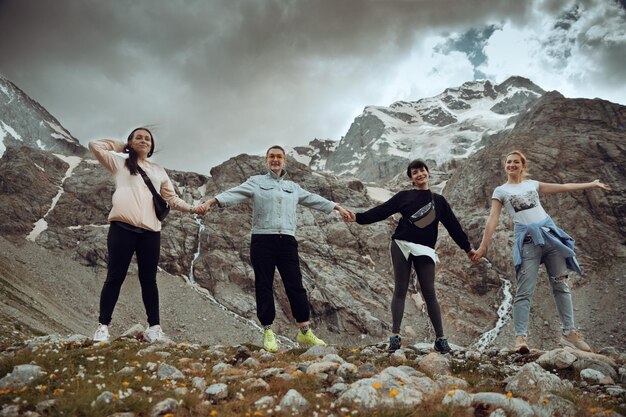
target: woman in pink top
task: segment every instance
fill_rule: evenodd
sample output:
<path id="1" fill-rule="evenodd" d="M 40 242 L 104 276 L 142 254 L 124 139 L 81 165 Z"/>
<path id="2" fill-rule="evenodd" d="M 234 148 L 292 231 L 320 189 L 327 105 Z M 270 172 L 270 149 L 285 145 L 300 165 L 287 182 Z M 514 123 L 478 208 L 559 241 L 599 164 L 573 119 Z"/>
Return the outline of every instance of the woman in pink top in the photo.
<path id="1" fill-rule="evenodd" d="M 165 337 L 160 326 L 158 289 L 156 279 L 157 268 L 160 252 L 160 237 L 161 223 L 156 216 L 152 194 L 139 172 L 138 167 L 144 170 L 155 188 L 173 209 L 185 212 L 196 212 L 191 206 L 177 196 L 173 186 L 165 170 L 160 166 L 147 159 L 153 154 L 155 146 L 152 134 L 148 129 L 142 127 L 132 130 L 126 142 L 107 139 L 89 142 L 89 149 L 103 166 L 113 174 L 115 181 L 115 191 L 112 198 L 113 206 L 108 217 L 110 225 L 107 241 L 108 253 L 108 273 L 101 292 L 100 301 L 99 325 L 93 338 L 94 342 L 109 342 L 108 326 L 112 318 L 112 314 L 119 296 L 121 286 L 126 276 L 133 254 L 137 255 L 138 274 L 149 327 L 144 333 L 144 339 L 150 342 L 159 341 Z M 117 153 L 129 154 L 127 159 L 123 157 Z"/>

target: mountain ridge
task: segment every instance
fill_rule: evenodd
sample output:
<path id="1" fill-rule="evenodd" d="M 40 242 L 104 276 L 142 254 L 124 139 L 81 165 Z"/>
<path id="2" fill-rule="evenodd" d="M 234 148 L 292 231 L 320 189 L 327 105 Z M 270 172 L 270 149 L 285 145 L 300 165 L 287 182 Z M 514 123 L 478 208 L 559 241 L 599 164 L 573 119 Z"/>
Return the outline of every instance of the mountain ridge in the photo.
<path id="1" fill-rule="evenodd" d="M 491 192 L 502 174 L 498 156 L 513 146 L 522 146 L 548 181 L 590 180 L 588 172 L 555 164 L 563 148 L 573 155 L 570 163 L 585 167 L 584 157 L 589 156 L 588 165 L 601 166 L 608 182 L 614 183 L 615 192 L 605 194 L 585 193 L 547 201 L 548 212 L 557 212 L 563 207 L 574 213 L 563 222 L 576 237 L 590 235 L 589 243 L 581 241 L 581 247 L 601 256 L 597 242 L 603 241 L 609 255 L 599 259 L 581 254 L 584 264 L 594 272 L 587 278 L 574 280 L 575 306 L 583 312 L 579 320 L 595 342 L 603 344 L 626 340 L 619 320 L 602 323 L 591 295 L 605 297 L 603 271 L 618 280 L 623 259 L 623 229 L 624 197 L 623 170 L 624 106 L 603 101 L 566 99 L 556 93 L 547 93 L 519 117 L 516 125 L 486 141 L 483 148 L 467 158 L 447 163 L 449 173 L 432 168 L 434 182 L 438 182 L 475 246 L 480 240 Z M 24 142 L 10 140 L 0 162 L 0 230 L 10 242 L 21 242 L 42 218 L 47 226 L 32 238 L 39 246 L 91 268 L 103 268 L 106 264 L 106 219 L 114 186 L 109 174 L 81 149 L 75 157 L 80 159 L 68 178 L 69 165 L 66 157 L 40 148 L 36 141 Z M 389 240 L 396 220 L 392 219 L 368 226 L 343 223 L 339 218 L 299 208 L 298 236 L 305 285 L 310 295 L 313 319 L 320 335 L 330 341 L 347 340 L 378 341 L 389 334 L 389 302 L 393 288 L 388 253 Z M 217 210 L 200 219 L 174 212 L 168 217 L 163 230 L 161 267 L 171 275 L 190 279 L 193 264 L 193 277 L 224 309 L 254 322 L 253 276 L 248 256 L 251 207 L 246 203 L 224 210 Z M 497 250 L 490 255 L 491 265 L 473 267 L 442 229 L 437 250 L 443 262 L 439 265 L 437 283 L 447 336 L 463 344 L 470 344 L 498 323 L 497 307 L 503 302 L 503 279 L 512 279 L 506 219 L 497 231 Z M 212 169 L 211 176 L 168 170 L 179 196 L 193 204 L 263 171 L 263 157 L 241 154 Z M 308 189 L 360 212 L 377 204 L 361 179 L 314 171 L 290 157 L 289 177 Z M 556 344 L 558 324 L 545 289 L 539 289 L 535 297 L 549 304 L 538 303 L 532 324 L 534 345 L 542 348 Z M 403 331 L 407 338 L 427 341 L 433 337 L 420 295 L 412 293 L 407 299 Z M 275 328 L 280 334 L 289 334 L 294 330 L 283 289 L 276 285 L 278 315 Z M 622 294 L 620 288 L 608 297 L 606 317 L 623 317 L 623 310 L 615 297 Z M 493 346 L 508 346 L 512 337 L 506 317 Z M 409 185 L 403 177 L 405 162 L 392 183 L 377 184 L 394 192 Z M 83 313 L 96 322 L 94 307 Z M 318 141 L 331 152 L 332 143 Z M 576 221 L 576 215 L 582 216 L 586 221 Z M 593 152 L 586 150 L 591 143 Z"/>

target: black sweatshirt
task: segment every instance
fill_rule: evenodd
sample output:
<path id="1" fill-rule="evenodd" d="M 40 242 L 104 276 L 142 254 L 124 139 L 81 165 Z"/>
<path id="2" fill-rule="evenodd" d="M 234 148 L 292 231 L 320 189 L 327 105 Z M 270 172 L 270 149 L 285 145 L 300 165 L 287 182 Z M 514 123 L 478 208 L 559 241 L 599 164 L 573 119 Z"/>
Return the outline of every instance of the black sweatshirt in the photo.
<path id="1" fill-rule="evenodd" d="M 401 213 L 402 216 L 391 239 L 402 240 L 427 246 L 434 249 L 438 235 L 438 222 L 442 223 L 457 245 L 467 253 L 472 249 L 467 236 L 445 198 L 439 194 L 433 193 L 429 190 L 421 190 L 413 189 L 399 192 L 386 202 L 363 213 L 356 213 L 356 222 L 360 224 L 369 224 L 383 220 L 396 213 Z M 417 210 L 431 202 L 431 195 L 435 202 L 436 218 L 428 227 L 420 229 L 408 220 Z"/>

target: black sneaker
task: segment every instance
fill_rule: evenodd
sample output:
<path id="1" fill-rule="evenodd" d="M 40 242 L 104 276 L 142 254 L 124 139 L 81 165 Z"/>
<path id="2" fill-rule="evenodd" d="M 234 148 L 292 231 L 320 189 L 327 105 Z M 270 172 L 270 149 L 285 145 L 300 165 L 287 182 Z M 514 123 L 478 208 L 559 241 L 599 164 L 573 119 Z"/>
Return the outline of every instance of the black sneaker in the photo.
<path id="1" fill-rule="evenodd" d="M 390 340 L 388 350 L 391 354 L 392 353 L 401 348 L 401 337 L 398 335 L 394 335 L 390 337 Z"/>
<path id="2" fill-rule="evenodd" d="M 436 339 L 434 343 L 434 347 L 435 351 L 436 351 L 443 354 L 448 353 L 452 350 L 451 349 L 446 338 L 442 338 L 440 339 Z"/>

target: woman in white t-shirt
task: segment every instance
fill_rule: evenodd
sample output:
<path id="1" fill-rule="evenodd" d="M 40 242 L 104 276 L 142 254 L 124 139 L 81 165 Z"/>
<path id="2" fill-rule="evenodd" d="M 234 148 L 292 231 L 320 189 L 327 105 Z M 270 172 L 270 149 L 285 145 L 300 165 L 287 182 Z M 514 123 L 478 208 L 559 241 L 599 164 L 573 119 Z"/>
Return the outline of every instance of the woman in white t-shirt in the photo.
<path id="1" fill-rule="evenodd" d="M 598 188 L 610 191 L 609 186 L 597 180 L 586 183 L 570 183 L 564 184 L 544 183 L 528 179 L 528 165 L 526 157 L 519 151 L 512 151 L 506 157 L 504 166 L 508 181 L 494 190 L 491 209 L 486 225 L 482 241 L 472 260 L 476 262 L 486 254 L 488 244 L 497 226 L 502 208 L 512 217 L 514 224 L 514 240 L 513 255 L 516 272 L 516 288 L 513 307 L 513 314 L 515 334 L 515 351 L 524 354 L 528 353 L 527 332 L 531 302 L 537 280 L 539 265 L 544 262 L 552 289 L 562 326 L 561 344 L 587 351 L 592 351 L 575 327 L 571 295 L 567 280 L 569 270 L 581 273 L 573 250 L 574 240 L 566 233 L 557 227 L 541 205 L 539 195 Z"/>

